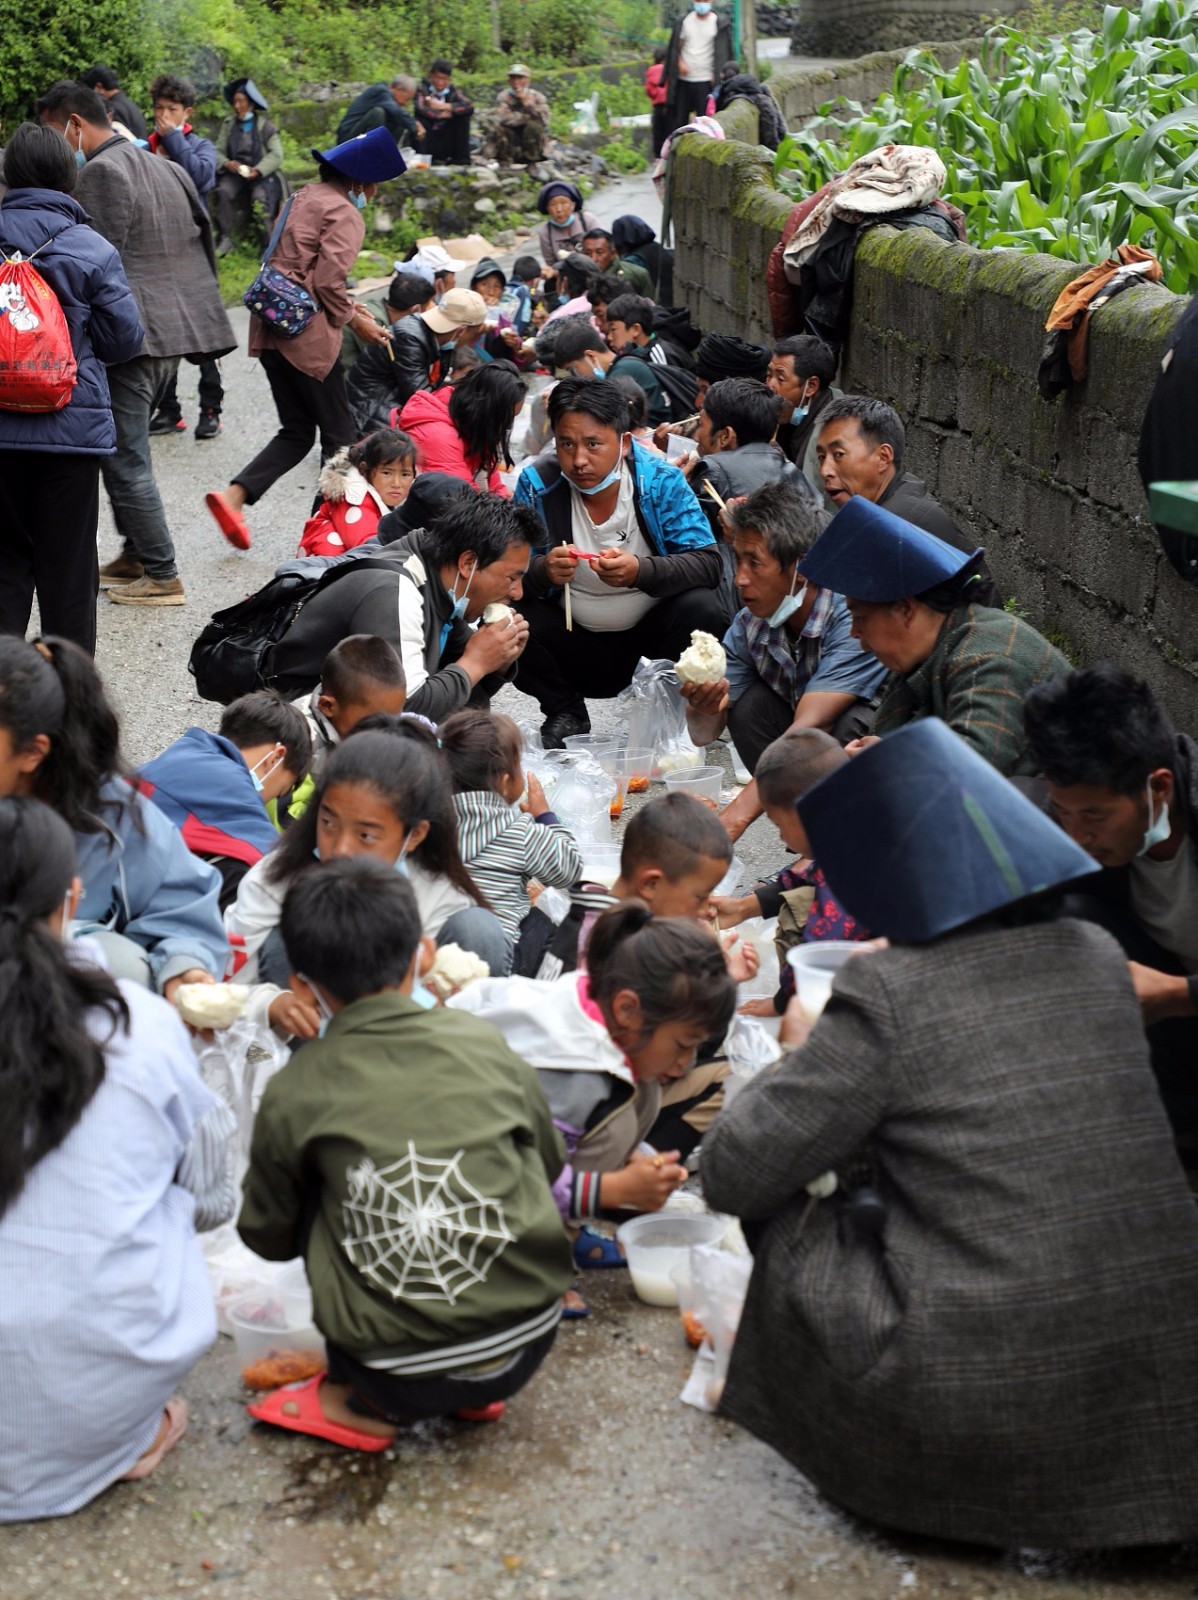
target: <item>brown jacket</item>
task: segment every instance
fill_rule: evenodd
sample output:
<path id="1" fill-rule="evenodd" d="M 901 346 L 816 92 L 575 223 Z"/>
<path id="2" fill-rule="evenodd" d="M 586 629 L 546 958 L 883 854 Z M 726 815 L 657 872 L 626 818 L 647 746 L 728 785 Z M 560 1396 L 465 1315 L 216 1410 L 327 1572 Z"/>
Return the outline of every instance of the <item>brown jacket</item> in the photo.
<path id="1" fill-rule="evenodd" d="M 338 362 L 341 348 L 341 330 L 355 310 L 346 286 L 365 236 L 364 220 L 341 187 L 316 181 L 298 190 L 270 265 L 307 289 L 322 307 L 306 329 L 294 339 L 277 337 L 257 316 L 250 319 L 249 353 L 256 356 L 269 349 L 278 351 L 301 372 L 323 382 Z"/>

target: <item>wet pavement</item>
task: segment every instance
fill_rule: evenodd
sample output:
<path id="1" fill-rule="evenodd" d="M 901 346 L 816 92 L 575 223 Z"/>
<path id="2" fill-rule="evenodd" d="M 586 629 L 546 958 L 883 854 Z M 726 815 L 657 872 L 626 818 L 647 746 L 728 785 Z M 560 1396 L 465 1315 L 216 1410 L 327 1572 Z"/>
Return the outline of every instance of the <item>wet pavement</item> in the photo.
<path id="1" fill-rule="evenodd" d="M 130 1596 L 134 1600 L 205 1594 L 225 1600 L 482 1600 L 511 1596 L 572 1600 L 723 1600 L 730 1595 L 811 1596 L 826 1600 L 906 1600 L 935 1595 L 971 1600 L 1175 1600 L 1198 1595 L 1198 1563 L 1189 1552 L 1061 1560 L 1042 1553 L 992 1555 L 892 1539 L 834 1510 L 779 1457 L 731 1425 L 678 1403 L 690 1360 L 676 1313 L 638 1305 L 625 1271 L 584 1274 L 592 1319 L 564 1327 L 546 1365 L 497 1426 L 433 1423 L 408 1432 L 383 1456 L 364 1457 L 250 1423 L 231 1341 L 222 1337 L 182 1386 L 193 1412 L 189 1433 L 150 1480 L 114 1487 L 71 1519 L 0 1530 L 0 1600 Z M 185 668 L 191 641 L 211 612 L 259 586 L 293 550 L 315 486 L 315 456 L 275 488 L 251 514 L 255 546 L 246 556 L 228 549 L 202 509 L 202 490 L 222 484 L 273 432 L 273 411 L 261 372 L 239 351 L 224 363 L 228 396 L 224 433 L 209 445 L 183 435 L 154 442 L 154 452 L 189 598 L 186 608 L 130 611 L 101 602 L 99 664 L 123 716 L 127 754 L 143 761 L 193 723 L 215 728 L 219 708 L 200 702 Z M 778 840 L 766 823 L 758 823 L 739 848 L 754 871 L 779 863 Z M 194 420 L 194 373 L 186 368 L 179 387 L 190 422 Z M 592 705 L 598 727 L 611 716 L 611 702 Z M 101 539 L 102 560 L 117 550 L 109 529 Z M 610 199 L 629 210 L 629 191 Z"/>

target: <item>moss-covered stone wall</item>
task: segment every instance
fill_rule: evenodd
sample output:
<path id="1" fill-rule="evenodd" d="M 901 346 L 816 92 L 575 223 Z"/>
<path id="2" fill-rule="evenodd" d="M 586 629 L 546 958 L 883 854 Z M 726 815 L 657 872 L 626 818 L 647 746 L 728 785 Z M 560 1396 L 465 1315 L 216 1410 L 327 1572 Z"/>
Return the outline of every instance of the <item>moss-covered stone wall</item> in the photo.
<path id="1" fill-rule="evenodd" d="M 879 227 L 866 235 L 857 252 L 852 330 L 838 383 L 892 402 L 907 426 L 907 464 L 985 549 L 1002 591 L 1079 663 L 1115 659 L 1150 681 L 1181 727 L 1198 733 L 1198 591 L 1180 581 L 1158 549 L 1136 467 L 1138 433 L 1161 356 L 1185 301 L 1153 285 L 1128 290 L 1093 317 L 1087 380 L 1051 404 L 1041 399 L 1036 380 L 1047 314 L 1060 290 L 1081 269 L 1045 256 L 949 246 L 921 230 L 901 232 Z M 768 151 L 753 145 L 756 112 L 742 101 L 724 121 L 730 139 L 722 143 L 689 136 L 679 147 L 673 197 L 678 292 L 703 327 L 766 342 L 771 337 L 764 268 L 791 206 L 773 187 Z"/>

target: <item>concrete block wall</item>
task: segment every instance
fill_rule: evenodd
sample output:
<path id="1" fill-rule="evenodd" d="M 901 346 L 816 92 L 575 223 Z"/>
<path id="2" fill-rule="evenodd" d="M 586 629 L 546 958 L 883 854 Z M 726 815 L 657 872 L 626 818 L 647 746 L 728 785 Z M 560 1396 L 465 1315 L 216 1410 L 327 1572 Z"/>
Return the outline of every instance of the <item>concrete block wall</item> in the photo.
<path id="1" fill-rule="evenodd" d="M 775 66 L 768 83 L 769 90 L 781 108 L 788 126 L 793 130 L 818 112 L 821 107 L 841 96 L 868 105 L 893 88 L 894 72 L 910 53 L 908 48 L 873 53 L 829 66 L 806 66 L 790 62 L 780 62 Z M 975 55 L 982 47 L 981 39 L 961 39 L 917 46 L 934 51 L 941 65 L 951 70 L 964 55 Z"/>
<path id="2" fill-rule="evenodd" d="M 802 0 L 799 17 L 791 34 L 791 53 L 798 55 L 849 57 L 869 52 L 901 49 L 927 38 L 953 39 L 983 30 L 996 17 L 1016 10 L 1021 0 L 864 0 Z"/>
<path id="3" fill-rule="evenodd" d="M 908 465 L 986 550 L 1000 589 L 1079 663 L 1115 659 L 1150 682 L 1180 726 L 1198 734 L 1198 591 L 1175 577 L 1153 533 L 1135 462 L 1140 424 L 1169 335 L 1186 302 L 1152 284 L 1127 291 L 1092 319 L 1087 380 L 1050 404 L 1041 398 L 1036 381 L 1048 310 L 1079 267 L 1046 256 L 949 246 L 921 230 L 900 232 L 880 227 L 867 233 L 857 251 L 853 323 L 838 382 L 846 390 L 871 394 L 893 403 L 907 425 Z M 700 326 L 768 343 L 771 331 L 764 279 L 766 261 L 788 215 L 791 202 L 773 189 L 768 151 L 736 139 L 721 143 L 691 136 L 680 145 L 674 182 L 675 284 Z M 744 102 L 726 130 L 754 139 L 755 111 Z"/>

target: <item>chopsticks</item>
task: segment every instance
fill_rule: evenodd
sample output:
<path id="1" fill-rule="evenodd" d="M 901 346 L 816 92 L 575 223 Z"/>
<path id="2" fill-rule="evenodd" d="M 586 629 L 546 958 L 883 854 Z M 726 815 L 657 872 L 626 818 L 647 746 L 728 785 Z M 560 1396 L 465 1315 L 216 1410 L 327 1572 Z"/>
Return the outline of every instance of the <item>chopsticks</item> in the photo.
<path id="1" fill-rule="evenodd" d="M 565 620 L 567 631 L 572 631 L 572 619 L 570 585 L 568 581 L 563 587 Z M 562 548 L 569 548 L 569 542 L 563 539 L 562 544 Z"/>

